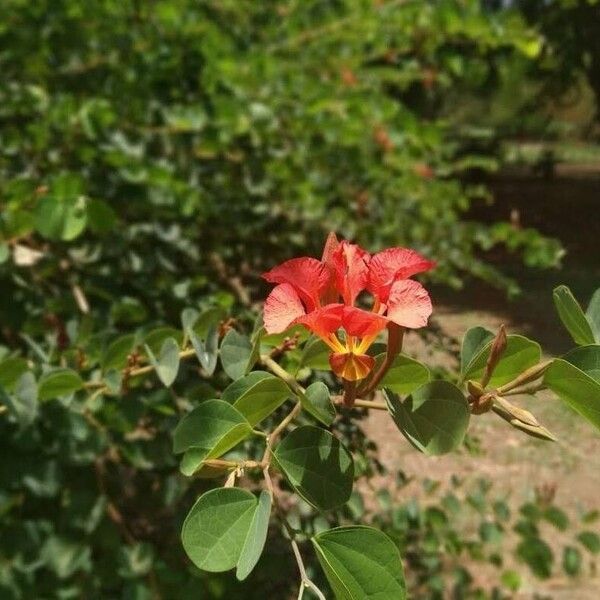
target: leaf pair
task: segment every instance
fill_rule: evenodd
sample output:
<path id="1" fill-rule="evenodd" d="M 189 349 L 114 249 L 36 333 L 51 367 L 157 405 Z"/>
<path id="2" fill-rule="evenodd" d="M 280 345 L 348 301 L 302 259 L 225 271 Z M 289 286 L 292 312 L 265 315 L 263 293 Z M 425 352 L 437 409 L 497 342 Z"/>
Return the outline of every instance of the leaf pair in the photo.
<path id="1" fill-rule="evenodd" d="M 251 573 L 261 556 L 267 536 L 271 507 L 271 498 L 268 492 L 262 491 L 258 498 L 249 491 L 238 488 L 218 488 L 205 493 L 197 500 L 184 521 L 181 536 L 184 549 L 194 564 L 200 569 L 212 572 L 220 572 L 229 570 L 235 567 L 238 580 L 242 581 Z"/>

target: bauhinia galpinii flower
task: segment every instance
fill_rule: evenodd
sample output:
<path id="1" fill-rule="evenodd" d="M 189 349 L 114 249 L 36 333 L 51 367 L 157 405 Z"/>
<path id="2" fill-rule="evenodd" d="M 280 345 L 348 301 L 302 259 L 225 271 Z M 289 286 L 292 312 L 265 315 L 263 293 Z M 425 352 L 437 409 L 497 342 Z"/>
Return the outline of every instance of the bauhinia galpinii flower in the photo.
<path id="1" fill-rule="evenodd" d="M 425 326 L 432 311 L 431 299 L 425 288 L 410 277 L 429 270 L 436 265 L 411 249 L 395 247 L 371 255 L 359 246 L 345 241 L 339 241 L 332 232 L 327 239 L 321 260 L 310 257 L 300 257 L 289 260 L 262 275 L 268 282 L 277 284 L 266 299 L 264 310 L 264 325 L 267 333 L 280 333 L 292 326 L 300 324 L 322 339 L 331 349 L 329 360 L 332 371 L 346 382 L 347 389 L 355 390 L 357 381 L 366 379 L 375 368 L 375 360 L 367 351 L 384 328 L 388 330 L 388 346 L 386 360 L 372 377 L 369 386 L 372 390 L 400 351 L 404 328 L 417 329 Z M 362 304 L 369 300 L 372 307 L 368 311 L 358 305 Z"/>

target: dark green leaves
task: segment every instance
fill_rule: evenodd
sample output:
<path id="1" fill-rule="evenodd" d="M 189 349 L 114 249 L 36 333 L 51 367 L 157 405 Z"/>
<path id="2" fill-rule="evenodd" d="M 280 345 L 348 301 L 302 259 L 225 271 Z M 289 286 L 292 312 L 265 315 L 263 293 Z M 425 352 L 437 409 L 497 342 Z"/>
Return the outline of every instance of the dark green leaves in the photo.
<path id="1" fill-rule="evenodd" d="M 511 381 L 521 373 L 539 362 L 541 358 L 541 349 L 539 344 L 523 336 L 517 335 L 508 335 L 506 347 L 494 370 L 488 385 L 492 388 L 501 386 Z M 493 341 L 489 340 L 483 345 L 484 333 L 480 331 L 472 335 L 472 339 L 467 343 L 470 332 L 468 332 L 463 345 L 463 353 L 466 349 L 465 361 L 461 360 L 466 365 L 462 374 L 463 380 L 479 380 L 483 377 Z M 469 348 L 475 348 L 475 352 L 469 360 Z"/>
<path id="2" fill-rule="evenodd" d="M 57 369 L 47 373 L 40 378 L 38 389 L 38 397 L 40 401 L 69 396 L 76 391 L 83 387 L 83 382 L 78 373 L 70 369 Z"/>
<path id="3" fill-rule="evenodd" d="M 377 530 L 366 526 L 353 526 L 351 527 L 341 527 L 320 533 L 312 539 L 318 558 L 337 600 L 364 600 L 368 598 L 377 598 L 377 600 L 405 600 L 406 594 L 402 563 L 398 549 L 389 537 Z"/>
<path id="4" fill-rule="evenodd" d="M 576 344 L 580 345 L 593 344 L 596 340 L 591 325 L 579 304 L 567 286 L 561 285 L 554 289 L 553 296 L 554 303 L 560 318 L 563 324 L 569 332 Z M 596 303 L 600 301 L 592 299 L 594 304 L 590 303 L 592 318 L 596 318 L 598 310 Z M 597 328 L 598 325 L 596 321 L 593 325 Z"/>
<path id="5" fill-rule="evenodd" d="M 560 359 L 555 359 L 545 373 L 543 381 L 545 385 L 553 391 L 572 408 L 600 430 L 600 345 L 591 345 L 577 348 Z"/>
<path id="6" fill-rule="evenodd" d="M 175 453 L 185 452 L 182 464 L 182 472 L 187 475 L 191 475 L 206 459 L 219 457 L 251 434 L 252 428 L 241 413 L 228 403 L 221 400 L 208 400 L 201 404 L 182 419 L 175 429 L 173 435 L 173 449 Z"/>
<path id="7" fill-rule="evenodd" d="M 315 382 L 306 389 L 304 394 L 299 395 L 300 401 L 304 409 L 320 422 L 327 426 L 331 425 L 335 417 L 336 412 L 331 400 L 329 390 L 325 384 L 321 382 Z"/>
<path id="8" fill-rule="evenodd" d="M 227 332 L 223 339 L 220 349 L 220 355 L 223 368 L 228 376 L 234 380 L 238 379 L 250 371 L 253 365 L 253 347 L 249 339 L 245 336 L 232 329 Z"/>
<path id="9" fill-rule="evenodd" d="M 246 376 L 233 382 L 223 393 L 222 400 L 230 403 L 246 418 L 250 425 L 254 425 L 264 419 L 280 406 L 291 394 L 289 387 L 280 379 L 266 372 L 260 371 L 253 371 Z"/>
<path id="10" fill-rule="evenodd" d="M 409 394 L 430 380 L 430 374 L 428 368 L 420 362 L 403 355 L 399 355 L 394 360 L 390 368 L 384 377 L 379 387 L 384 387 L 398 394 L 403 395 Z"/>
<path id="11" fill-rule="evenodd" d="M 444 381 L 433 381 L 424 385 L 402 402 L 393 392 L 385 389 L 384 394 L 390 412 L 398 428 L 416 448 L 427 454 L 434 455 L 447 453 L 459 447 L 463 440 L 466 432 L 469 420 L 469 410 L 467 401 L 461 391 L 451 383 Z"/>
<path id="12" fill-rule="evenodd" d="M 270 509 L 270 499 L 261 498 L 260 503 L 252 493 L 238 488 L 219 488 L 206 493 L 199 498 L 188 514 L 184 522 L 181 536 L 184 549 L 194 564 L 202 570 L 213 572 L 226 571 L 238 566 L 238 578 L 243 579 L 249 574 L 260 556 L 266 535 L 266 531 Z"/>
<path id="13" fill-rule="evenodd" d="M 158 357 L 155 357 L 150 347 L 147 345 L 144 346 L 150 362 L 154 367 L 159 378 L 166 387 L 170 387 L 175 380 L 179 369 L 180 358 L 179 353 L 180 349 L 176 340 L 172 338 L 167 338 L 162 344 Z"/>
<path id="14" fill-rule="evenodd" d="M 293 431 L 278 444 L 274 453 L 277 463 L 297 493 L 309 503 L 321 510 L 328 510 L 345 504 L 351 496 L 354 473 L 353 459 L 347 449 L 329 432 L 314 426 L 303 426 Z"/>

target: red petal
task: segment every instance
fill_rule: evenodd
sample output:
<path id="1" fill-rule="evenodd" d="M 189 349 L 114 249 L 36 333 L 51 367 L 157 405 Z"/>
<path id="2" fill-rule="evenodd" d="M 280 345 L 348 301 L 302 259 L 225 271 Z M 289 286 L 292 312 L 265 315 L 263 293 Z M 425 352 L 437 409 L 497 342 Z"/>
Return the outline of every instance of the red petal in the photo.
<path id="1" fill-rule="evenodd" d="M 351 353 L 332 353 L 329 358 L 330 365 L 334 373 L 344 379 L 351 381 L 356 381 L 365 378 L 371 371 L 375 363 L 374 358 L 368 355 L 361 354 L 359 355 Z"/>
<path id="2" fill-rule="evenodd" d="M 360 292 L 366 288 L 369 274 L 368 265 L 371 257 L 367 252 L 355 244 L 351 244 L 344 240 L 339 245 L 333 253 L 333 262 L 335 266 L 337 288 L 342 295 L 346 304 L 352 305 Z"/>
<path id="3" fill-rule="evenodd" d="M 302 257 L 289 260 L 263 274 L 263 278 L 269 282 L 281 284 L 286 283 L 292 285 L 306 306 L 307 310 L 313 310 L 319 303 L 320 292 L 326 288 L 329 280 L 329 275 L 323 264 L 319 260 L 309 257 Z"/>
<path id="4" fill-rule="evenodd" d="M 301 301 L 295 289 L 289 284 L 283 283 L 275 287 L 268 296 L 265 302 L 263 315 L 264 325 L 267 333 L 279 333 L 285 330 L 299 318 L 306 314 Z"/>
<path id="5" fill-rule="evenodd" d="M 333 259 L 334 253 L 339 246 L 339 242 L 334 232 L 330 232 L 326 240 L 321 261 L 327 271 L 329 277 L 328 284 L 322 292 L 321 297 L 324 304 L 336 303 L 339 298 L 339 294 L 336 287 L 335 278 L 335 265 Z"/>
<path id="6" fill-rule="evenodd" d="M 385 250 L 374 255 L 369 264 L 369 277 L 368 288 L 371 293 L 379 298 L 381 302 L 386 302 L 393 282 L 402 279 L 406 279 L 418 273 L 430 270 L 435 267 L 435 263 L 426 259 L 414 250 L 396 247 Z"/>
<path id="7" fill-rule="evenodd" d="M 341 326 L 342 321 L 343 309 L 343 304 L 330 304 L 326 306 L 311 312 L 297 319 L 297 322 L 303 324 L 317 335 L 323 338 L 327 338 L 331 333 L 335 333 Z"/>
<path id="8" fill-rule="evenodd" d="M 332 265 L 333 254 L 340 244 L 335 233 L 333 231 L 329 233 L 325 243 L 323 252 L 321 262 L 327 265 Z"/>
<path id="9" fill-rule="evenodd" d="M 375 335 L 384 329 L 388 323 L 388 319 L 375 313 L 366 311 L 355 307 L 345 307 L 343 315 L 342 324 L 345 330 L 349 335 L 361 338 L 367 337 Z"/>
<path id="10" fill-rule="evenodd" d="M 388 308 L 387 313 L 388 318 L 399 325 L 409 328 L 415 329 L 425 326 L 432 311 L 432 304 L 428 293 L 422 285 L 414 280 L 407 279 L 396 281 L 393 285 L 389 294 Z"/>

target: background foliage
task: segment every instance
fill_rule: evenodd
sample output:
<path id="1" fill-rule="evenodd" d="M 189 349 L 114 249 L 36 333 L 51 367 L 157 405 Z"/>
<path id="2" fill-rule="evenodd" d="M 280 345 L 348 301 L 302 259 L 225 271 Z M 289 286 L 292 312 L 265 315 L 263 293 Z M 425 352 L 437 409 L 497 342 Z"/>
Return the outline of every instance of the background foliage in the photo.
<path id="1" fill-rule="evenodd" d="M 22 404 L 0 420 L 0 598 L 138 598 L 235 597 L 236 585 L 230 579 L 193 573 L 180 548 L 178 534 L 183 517 L 205 482 L 182 479 L 171 451 L 171 433 L 180 412 L 226 387 L 222 372 L 202 383 L 195 367 L 184 366 L 173 392 L 135 381 L 122 400 L 78 391 L 81 380 L 56 391 L 56 366 L 87 372 L 120 367 L 147 344 L 156 355 L 185 307 L 235 309 L 243 328 L 252 329 L 247 305 L 263 295 L 257 274 L 280 259 L 316 251 L 329 228 L 375 249 L 386 244 L 411 245 L 439 261 L 437 280 L 455 287 L 472 274 L 514 292 L 515 284 L 485 260 L 487 251 L 502 244 L 534 268 L 558 264 L 560 245 L 527 228 L 515 230 L 508 222 L 485 225 L 467 218 L 470 205 L 490 201 L 481 175 L 499 168 L 498 142 L 522 103 L 500 112 L 517 79 L 537 70 L 543 47 L 561 48 L 548 16 L 545 41 L 514 9 L 493 10 L 484 3 L 461 0 L 384 2 L 366 0 L 283 2 L 168 0 L 145 2 L 50 0 L 5 0 L 0 18 L 0 286 L 0 382 L 3 405 L 17 394 Z M 257 597 L 285 597 L 289 583 L 280 573 L 295 569 L 282 540 L 274 539 L 260 572 L 252 576 Z M 419 555 L 424 541 L 407 533 L 413 525 L 403 518 L 394 523 Z M 373 453 L 372 446 L 348 423 L 356 438 L 355 452 Z M 297 516 L 309 530 L 320 523 L 307 509 Z M 573 68 L 571 59 L 549 69 Z M 538 17 L 524 10 L 533 25 Z"/>

